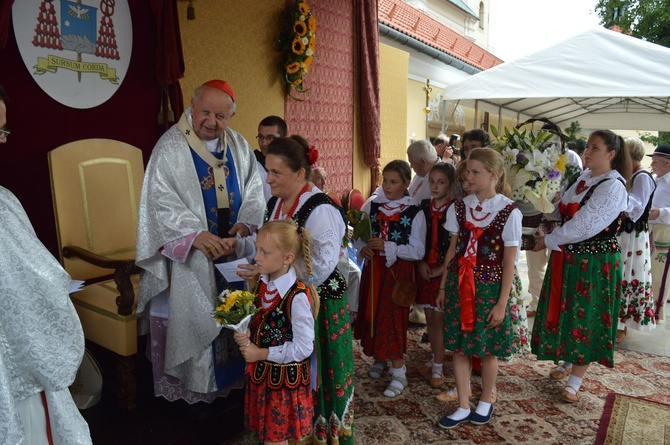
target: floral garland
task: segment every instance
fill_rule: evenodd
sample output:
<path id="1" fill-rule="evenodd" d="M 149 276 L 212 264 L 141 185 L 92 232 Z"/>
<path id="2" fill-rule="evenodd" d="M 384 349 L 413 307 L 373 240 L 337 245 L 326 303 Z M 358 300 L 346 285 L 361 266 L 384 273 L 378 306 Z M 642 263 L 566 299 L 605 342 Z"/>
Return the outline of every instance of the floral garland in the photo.
<path id="1" fill-rule="evenodd" d="M 302 100 L 292 95 L 293 90 L 302 93 L 306 92 L 303 81 L 304 76 L 310 71 L 316 48 L 316 21 L 307 2 L 303 0 L 297 0 L 294 7 L 285 11 L 284 16 L 285 22 L 281 40 L 282 50 L 285 54 L 282 66 L 282 79 L 287 86 L 289 96 L 297 100 Z"/>

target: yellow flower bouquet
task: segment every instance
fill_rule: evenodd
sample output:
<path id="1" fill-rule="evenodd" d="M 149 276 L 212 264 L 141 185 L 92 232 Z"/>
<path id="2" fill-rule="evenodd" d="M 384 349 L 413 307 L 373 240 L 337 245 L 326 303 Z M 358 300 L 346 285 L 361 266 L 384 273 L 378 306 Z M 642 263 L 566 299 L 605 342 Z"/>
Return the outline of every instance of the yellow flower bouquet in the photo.
<path id="1" fill-rule="evenodd" d="M 212 314 L 214 318 L 221 326 L 241 333 L 245 333 L 251 320 L 258 310 L 255 304 L 256 296 L 252 293 L 248 291 L 226 289 L 217 298 L 217 304 Z"/>
<path id="2" fill-rule="evenodd" d="M 316 48 L 316 21 L 307 2 L 303 0 L 297 0 L 292 8 L 284 12 L 284 26 L 281 39 L 281 48 L 285 55 L 281 66 L 282 79 L 287 86 L 288 94 L 296 100 L 301 100 L 291 94 L 293 90 L 302 93 L 306 92 L 303 81 L 304 76 L 310 71 Z"/>

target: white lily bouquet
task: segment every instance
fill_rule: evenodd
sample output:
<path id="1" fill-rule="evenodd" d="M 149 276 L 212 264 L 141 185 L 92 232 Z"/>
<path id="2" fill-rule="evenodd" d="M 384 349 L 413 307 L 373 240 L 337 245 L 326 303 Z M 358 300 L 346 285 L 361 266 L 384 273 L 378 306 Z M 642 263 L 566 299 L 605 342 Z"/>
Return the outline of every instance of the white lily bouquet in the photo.
<path id="1" fill-rule="evenodd" d="M 551 199 L 561 190 L 563 178 L 566 171 L 567 157 L 560 143 L 556 141 L 556 135 L 549 131 L 541 130 L 536 133 L 526 130 L 521 131 L 517 128 L 510 130 L 505 128 L 503 134 L 499 134 L 497 129 L 492 126 L 492 132 L 495 138 L 492 148 L 499 152 L 503 156 L 507 178 L 512 190 L 511 200 L 529 203 L 540 213 L 550 213 L 555 209 Z"/>

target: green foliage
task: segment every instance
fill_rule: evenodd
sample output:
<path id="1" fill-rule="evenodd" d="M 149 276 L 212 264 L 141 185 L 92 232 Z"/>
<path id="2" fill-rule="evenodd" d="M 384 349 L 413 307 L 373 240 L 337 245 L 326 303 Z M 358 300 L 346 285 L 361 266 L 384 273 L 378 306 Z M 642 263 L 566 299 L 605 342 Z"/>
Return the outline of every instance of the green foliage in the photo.
<path id="1" fill-rule="evenodd" d="M 353 228 L 353 233 L 352 240 L 361 240 L 366 242 L 370 239 L 372 230 L 371 229 L 371 223 L 369 215 L 365 212 L 359 210 L 351 209 L 347 211 L 347 216 L 350 224 Z"/>
<path id="2" fill-rule="evenodd" d="M 595 10 L 601 20 L 601 24 L 605 26 L 618 25 L 622 32 L 663 46 L 670 47 L 670 0 L 598 0 Z"/>
<path id="3" fill-rule="evenodd" d="M 659 132 L 659 136 L 655 136 L 649 133 L 644 133 L 640 134 L 640 139 L 651 144 L 656 147 L 660 145 L 670 145 L 670 132 Z"/>

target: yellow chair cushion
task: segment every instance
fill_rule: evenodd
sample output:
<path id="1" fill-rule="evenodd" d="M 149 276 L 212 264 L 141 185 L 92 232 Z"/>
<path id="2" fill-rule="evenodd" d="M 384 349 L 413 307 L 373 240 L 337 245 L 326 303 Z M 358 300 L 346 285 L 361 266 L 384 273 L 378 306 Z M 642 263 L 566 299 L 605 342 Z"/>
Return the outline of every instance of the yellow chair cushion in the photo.
<path id="1" fill-rule="evenodd" d="M 133 308 L 133 314 L 125 316 L 117 314 L 118 309 L 116 305 L 116 298 L 119 293 L 113 280 L 110 280 L 88 285 L 80 291 L 71 294 L 72 300 L 79 315 L 86 339 L 102 346 L 122 356 L 129 356 L 137 353 L 137 326 L 138 320 Z M 131 280 L 137 296 L 139 287 L 139 275 L 132 275 Z"/>

